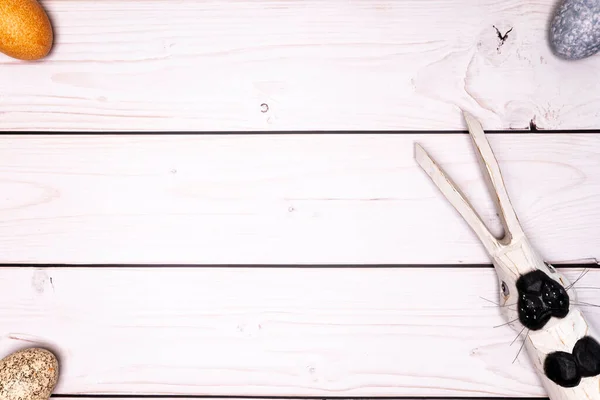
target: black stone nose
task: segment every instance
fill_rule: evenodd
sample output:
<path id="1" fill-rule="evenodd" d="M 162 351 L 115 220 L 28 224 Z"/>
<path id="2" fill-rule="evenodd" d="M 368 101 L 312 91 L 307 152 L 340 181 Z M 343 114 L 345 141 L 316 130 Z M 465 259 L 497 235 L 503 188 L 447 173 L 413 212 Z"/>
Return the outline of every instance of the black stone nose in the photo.
<path id="1" fill-rule="evenodd" d="M 589 336 L 586 336 L 579 340 L 574 347 L 573 354 L 574 359 L 578 366 L 580 373 L 583 377 L 588 377 L 600 375 L 600 345 L 596 340 Z"/>
<path id="2" fill-rule="evenodd" d="M 585 336 L 578 340 L 574 346 L 572 354 L 562 351 L 556 351 L 549 354 L 546 358 L 544 364 L 544 371 L 547 377 L 558 385 L 565 387 L 575 387 L 581 382 L 582 378 L 600 375 L 600 344 L 593 338 L 589 336 Z"/>
<path id="3" fill-rule="evenodd" d="M 577 364 L 572 355 L 572 354 L 564 352 L 556 352 L 549 354 L 545 361 L 544 367 L 544 371 L 547 377 L 558 385 L 565 387 L 576 387 L 580 382 L 582 377 L 577 368 Z"/>
<path id="4" fill-rule="evenodd" d="M 518 307 L 519 320 L 523 325 L 531 330 L 537 330 L 542 329 L 551 317 L 563 318 L 568 314 L 569 308 L 569 297 L 564 287 L 554 280 L 541 270 L 535 270 L 520 277 L 516 284 L 519 296 Z"/>

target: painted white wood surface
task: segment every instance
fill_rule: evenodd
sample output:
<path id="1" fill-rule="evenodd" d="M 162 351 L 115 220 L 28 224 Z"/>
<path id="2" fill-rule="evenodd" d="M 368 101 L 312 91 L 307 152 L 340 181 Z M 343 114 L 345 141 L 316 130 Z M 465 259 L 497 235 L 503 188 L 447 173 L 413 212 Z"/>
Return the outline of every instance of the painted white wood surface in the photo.
<path id="1" fill-rule="evenodd" d="M 496 201 L 497 211 L 503 227 L 503 235 L 495 235 L 488 230 L 468 199 L 447 174 L 419 144 L 415 145 L 415 159 L 448 201 L 461 215 L 480 240 L 491 258 L 501 289 L 497 302 L 507 325 L 512 327 L 518 337 L 524 337 L 526 353 L 536 369 L 550 400 L 600 400 L 600 374 L 582 377 L 577 370 L 579 381 L 577 385 L 565 385 L 547 374 L 546 363 L 555 351 L 574 352 L 580 340 L 585 338 L 598 341 L 596 330 L 586 319 L 580 308 L 575 290 L 569 291 L 578 280 L 571 282 L 547 263 L 532 246 L 524 232 L 512 205 L 497 160 L 481 126 L 470 114 L 465 113 L 465 118 L 474 147 L 479 159 L 483 177 L 488 184 L 490 194 Z M 535 272 L 541 272 L 546 281 L 540 279 L 538 291 L 545 293 L 545 285 L 552 284 L 557 285 L 547 291 L 561 299 L 556 301 L 542 299 L 539 305 L 531 302 L 525 293 L 536 285 L 529 279 L 525 289 L 519 285 L 519 281 Z M 556 308 L 547 320 L 543 319 L 544 307 Z M 565 305 L 564 315 L 558 314 Z M 524 318 L 529 319 L 529 323 L 523 323 Z M 565 288 L 561 295 L 557 292 Z"/>
<path id="2" fill-rule="evenodd" d="M 415 141 L 421 143 L 465 191 L 494 233 L 500 226 L 467 135 L 245 135 L 69 136 L 0 136 L 0 263 L 78 263 L 297 264 L 331 263 L 350 264 L 437 264 L 487 263 L 491 261 L 477 238 L 432 184 L 413 158 Z M 493 134 L 489 138 L 505 176 L 506 185 L 525 230 L 542 257 L 552 262 L 567 262 L 600 257 L 600 207 L 600 135 L 537 135 Z"/>
<path id="3" fill-rule="evenodd" d="M 60 356 L 61 379 L 54 393 L 184 394 L 188 395 L 409 396 L 540 396 L 544 393 L 524 350 L 513 364 L 521 344 L 512 329 L 506 326 L 495 306 L 479 297 L 496 300 L 497 283 L 492 268 L 177 268 L 106 268 L 0 268 L 0 357 L 25 346 L 48 346 Z M 591 270 L 577 285 L 581 302 L 599 303 L 600 269 Z M 599 308 L 582 308 L 593 325 L 600 326 Z M 581 274 L 581 269 L 562 270 L 571 281 Z"/>
<path id="4" fill-rule="evenodd" d="M 296 0 L 222 1 L 106 0 L 41 0 L 53 21 L 57 40 L 52 55 L 41 62 L 27 64 L 0 56 L 0 130 L 296 130 L 461 129 L 462 121 L 458 106 L 472 112 L 487 129 L 527 129 L 532 119 L 541 129 L 599 128 L 600 68 L 598 56 L 572 64 L 553 57 L 547 43 L 547 24 L 556 1 L 490 0 L 406 0 L 302 1 Z"/>

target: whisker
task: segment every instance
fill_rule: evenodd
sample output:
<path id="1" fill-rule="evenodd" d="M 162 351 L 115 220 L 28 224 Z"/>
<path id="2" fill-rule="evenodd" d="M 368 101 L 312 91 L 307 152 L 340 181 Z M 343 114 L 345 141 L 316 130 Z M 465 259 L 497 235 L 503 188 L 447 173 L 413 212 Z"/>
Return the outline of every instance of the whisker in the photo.
<path id="1" fill-rule="evenodd" d="M 528 339 L 529 333 L 530 331 L 528 330 L 525 338 L 517 354 L 512 363 L 514 364 L 514 363 L 517 359 L 525 344 L 527 339 Z"/>
<path id="2" fill-rule="evenodd" d="M 494 328 L 496 328 L 508 325 L 514 322 L 518 321 L 518 318 L 517 318 L 513 320 L 497 326 L 494 326 Z"/>
<path id="3" fill-rule="evenodd" d="M 510 346 L 512 346 L 521 335 L 522 333 L 526 328 L 525 325 L 522 329 L 511 343 Z"/>
<path id="4" fill-rule="evenodd" d="M 492 308 L 501 308 L 515 306 L 517 305 L 517 303 L 501 305 L 496 302 L 493 301 L 480 296 L 481 299 L 489 302 L 495 305 L 496 306 Z M 483 306 L 486 308 L 491 308 L 493 307 L 487 306 Z"/>
<path id="5" fill-rule="evenodd" d="M 493 304 L 499 307 L 501 306 L 498 303 L 488 299 L 481 296 L 479 296 L 481 299 Z"/>
<path id="6" fill-rule="evenodd" d="M 569 290 L 580 280 L 589 272 L 589 269 L 584 269 L 578 278 L 573 282 L 565 288 L 565 290 Z"/>
<path id="7" fill-rule="evenodd" d="M 516 312 L 518 311 L 516 307 L 518 305 L 514 304 L 510 304 L 502 307 L 509 307 L 508 309 L 512 311 Z M 515 306 L 514 308 L 512 307 Z"/>
<path id="8" fill-rule="evenodd" d="M 596 307 L 600 307 L 600 305 L 593 304 L 585 302 L 577 302 L 579 303 L 572 302 L 571 304 L 579 306 L 585 306 Z"/>

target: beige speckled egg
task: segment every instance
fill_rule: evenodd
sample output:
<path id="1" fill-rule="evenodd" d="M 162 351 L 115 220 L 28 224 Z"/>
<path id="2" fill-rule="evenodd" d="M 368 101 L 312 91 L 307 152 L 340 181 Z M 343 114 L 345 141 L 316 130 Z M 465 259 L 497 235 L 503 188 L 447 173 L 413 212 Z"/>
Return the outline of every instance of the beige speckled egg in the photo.
<path id="1" fill-rule="evenodd" d="M 12 353 L 0 361 L 0 400 L 48 400 L 57 383 L 59 374 L 58 361 L 54 354 L 47 350 L 39 348 L 29 348 Z"/>

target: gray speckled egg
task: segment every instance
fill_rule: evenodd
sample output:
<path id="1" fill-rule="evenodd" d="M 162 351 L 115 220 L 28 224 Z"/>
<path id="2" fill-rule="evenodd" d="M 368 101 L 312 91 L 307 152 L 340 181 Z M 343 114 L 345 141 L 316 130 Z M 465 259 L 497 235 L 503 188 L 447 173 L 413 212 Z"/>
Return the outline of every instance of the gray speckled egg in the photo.
<path id="1" fill-rule="evenodd" d="M 558 6 L 551 22 L 549 39 L 553 52 L 560 57 L 569 60 L 575 60 L 585 58 L 595 54 L 600 50 L 600 0 L 561 0 L 562 2 Z"/>
<path id="2" fill-rule="evenodd" d="M 0 400 L 47 400 L 56 386 L 58 379 L 59 370 L 57 358 L 50 351 L 39 348 L 29 348 L 12 353 L 0 361 Z"/>

